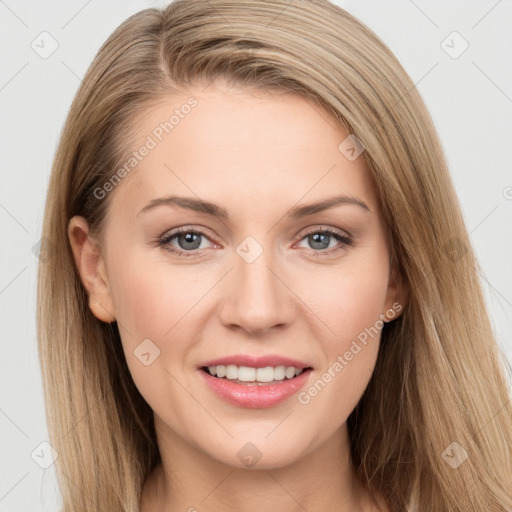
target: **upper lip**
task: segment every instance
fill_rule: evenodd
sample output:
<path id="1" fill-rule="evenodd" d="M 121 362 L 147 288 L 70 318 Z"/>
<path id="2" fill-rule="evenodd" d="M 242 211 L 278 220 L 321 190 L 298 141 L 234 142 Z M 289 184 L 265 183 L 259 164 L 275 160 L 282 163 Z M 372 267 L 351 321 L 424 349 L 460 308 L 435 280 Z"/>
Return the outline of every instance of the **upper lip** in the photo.
<path id="1" fill-rule="evenodd" d="M 297 369 L 303 369 L 312 367 L 309 364 L 299 360 L 277 355 L 267 355 L 259 356 L 251 355 L 238 354 L 207 361 L 200 365 L 202 367 L 222 365 L 226 366 L 229 365 L 244 366 L 256 368 L 262 368 L 271 366 L 274 367 L 278 366 L 293 367 Z"/>

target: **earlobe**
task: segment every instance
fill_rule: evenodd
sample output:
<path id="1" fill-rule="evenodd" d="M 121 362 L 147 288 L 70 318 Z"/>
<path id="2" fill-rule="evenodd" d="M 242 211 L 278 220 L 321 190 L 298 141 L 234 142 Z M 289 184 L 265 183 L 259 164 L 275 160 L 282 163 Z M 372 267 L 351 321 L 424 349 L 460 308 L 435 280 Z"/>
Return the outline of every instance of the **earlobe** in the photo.
<path id="1" fill-rule="evenodd" d="M 114 306 L 110 290 L 105 264 L 98 244 L 94 241 L 90 235 L 87 221 L 83 217 L 75 216 L 70 221 L 68 225 L 68 235 L 74 258 L 81 280 L 89 296 L 89 307 L 94 315 L 100 320 L 107 323 L 115 322 Z"/>

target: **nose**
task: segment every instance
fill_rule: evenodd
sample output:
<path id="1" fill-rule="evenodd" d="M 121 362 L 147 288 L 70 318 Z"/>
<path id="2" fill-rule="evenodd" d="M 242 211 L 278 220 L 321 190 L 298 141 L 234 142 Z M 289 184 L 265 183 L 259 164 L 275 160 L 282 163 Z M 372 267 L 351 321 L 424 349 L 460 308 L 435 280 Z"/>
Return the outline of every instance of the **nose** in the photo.
<path id="1" fill-rule="evenodd" d="M 228 328 L 240 328 L 251 334 L 264 335 L 273 328 L 290 324 L 294 314 L 294 296 L 287 284 L 286 274 L 270 256 L 270 251 L 265 251 L 252 263 L 246 262 L 235 253 L 234 258 L 234 268 L 224 281 L 223 300 L 219 313 L 221 322 Z"/>

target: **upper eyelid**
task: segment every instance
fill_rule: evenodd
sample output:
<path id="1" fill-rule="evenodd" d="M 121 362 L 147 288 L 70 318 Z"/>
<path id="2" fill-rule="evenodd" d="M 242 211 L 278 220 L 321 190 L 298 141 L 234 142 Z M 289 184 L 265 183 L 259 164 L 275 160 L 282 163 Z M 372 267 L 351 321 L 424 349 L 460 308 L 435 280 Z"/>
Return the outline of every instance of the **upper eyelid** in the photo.
<path id="1" fill-rule="evenodd" d="M 318 232 L 331 231 L 340 236 L 348 238 L 352 240 L 354 236 L 344 229 L 323 225 L 318 225 L 307 228 L 303 228 L 307 231 L 301 230 L 296 236 L 302 234 L 298 241 L 302 241 L 307 236 L 312 233 Z M 181 227 L 171 230 L 160 237 L 159 240 L 171 239 L 183 233 L 193 232 L 202 236 L 215 244 L 219 244 L 215 240 L 211 240 L 211 238 L 208 234 L 204 232 L 205 228 L 201 227 L 201 228 L 190 227 L 184 226 L 186 227 Z"/>

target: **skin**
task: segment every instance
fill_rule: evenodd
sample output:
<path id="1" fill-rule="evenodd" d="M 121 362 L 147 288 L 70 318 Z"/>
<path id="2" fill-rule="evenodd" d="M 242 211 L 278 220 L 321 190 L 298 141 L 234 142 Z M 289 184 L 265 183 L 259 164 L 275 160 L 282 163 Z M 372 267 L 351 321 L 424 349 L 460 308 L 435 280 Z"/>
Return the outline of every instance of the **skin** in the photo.
<path id="1" fill-rule="evenodd" d="M 96 317 L 105 322 L 117 320 L 127 361 L 134 383 L 152 408 L 163 465 L 156 468 L 143 486 L 141 511 L 241 511 L 272 510 L 345 511 L 375 511 L 364 488 L 355 480 L 349 458 L 349 442 L 346 421 L 360 399 L 374 370 L 380 338 L 380 332 L 307 404 L 300 403 L 296 394 L 276 406 L 262 409 L 239 408 L 214 395 L 200 379 L 198 367 L 207 360 L 233 354 L 278 354 L 306 361 L 314 368 L 303 390 L 308 388 L 346 351 L 361 332 L 402 299 L 401 287 L 390 271 L 388 239 L 373 181 L 362 157 L 350 161 L 337 148 L 349 133 L 318 107 L 294 94 L 272 94 L 231 87 L 218 80 L 206 88 L 194 86 L 148 110 L 138 121 L 140 142 L 192 95 L 199 104 L 166 136 L 112 192 L 102 245 L 90 235 L 86 220 L 76 216 L 69 222 L 69 236 L 77 266 L 90 298 L 89 306 Z M 204 199 L 228 209 L 228 221 L 176 207 L 161 206 L 137 215 L 152 199 L 172 194 Z M 204 232 L 196 257 L 176 256 L 154 241 L 181 226 Z M 339 193 L 364 201 L 370 211 L 354 204 L 343 204 L 298 220 L 286 217 L 289 208 L 318 201 Z M 160 355 L 147 367 L 133 354 L 138 345 L 148 337 L 160 349 Z M 249 264 L 235 250 L 248 235 L 255 239 L 264 252 Z M 308 235 L 329 227 L 351 237 L 353 244 L 345 246 L 331 235 L 315 244 Z M 262 455 L 256 465 L 249 468 L 236 454 L 250 441 Z M 179 250 L 194 252 L 179 235 L 167 244 Z M 328 255 L 327 251 L 342 244 L 342 250 Z"/>

